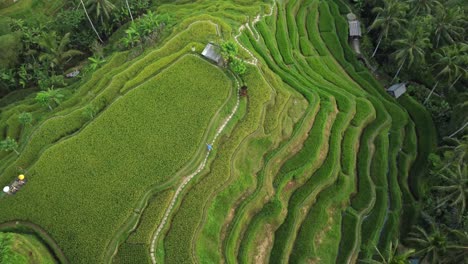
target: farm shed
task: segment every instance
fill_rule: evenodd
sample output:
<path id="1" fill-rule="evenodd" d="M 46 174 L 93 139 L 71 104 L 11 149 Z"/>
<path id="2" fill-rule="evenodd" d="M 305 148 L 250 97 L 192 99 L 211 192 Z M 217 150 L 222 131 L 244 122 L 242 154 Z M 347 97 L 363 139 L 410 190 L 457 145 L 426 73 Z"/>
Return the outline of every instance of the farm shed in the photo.
<path id="1" fill-rule="evenodd" d="M 354 38 L 361 37 L 362 35 L 360 21 L 356 19 L 358 18 L 352 13 L 347 14 L 347 18 L 349 26 L 349 37 Z"/>
<path id="2" fill-rule="evenodd" d="M 388 93 L 395 98 L 398 98 L 406 92 L 406 84 L 404 83 L 398 83 L 393 85 L 387 89 L 387 93 Z"/>
<path id="3" fill-rule="evenodd" d="M 219 51 L 219 47 L 212 43 L 208 43 L 204 49 L 201 54 L 206 58 L 214 62 L 219 65 L 221 65 L 223 61 L 223 59 Z"/>

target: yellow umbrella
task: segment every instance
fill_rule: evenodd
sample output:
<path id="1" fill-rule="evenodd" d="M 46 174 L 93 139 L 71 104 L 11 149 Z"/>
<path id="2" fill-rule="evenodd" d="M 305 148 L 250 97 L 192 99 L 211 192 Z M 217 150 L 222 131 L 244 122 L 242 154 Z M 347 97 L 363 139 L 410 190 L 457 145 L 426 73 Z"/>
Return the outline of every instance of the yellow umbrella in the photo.
<path id="1" fill-rule="evenodd" d="M 21 173 L 18 177 L 19 180 L 24 180 L 25 176 L 22 174 Z"/>

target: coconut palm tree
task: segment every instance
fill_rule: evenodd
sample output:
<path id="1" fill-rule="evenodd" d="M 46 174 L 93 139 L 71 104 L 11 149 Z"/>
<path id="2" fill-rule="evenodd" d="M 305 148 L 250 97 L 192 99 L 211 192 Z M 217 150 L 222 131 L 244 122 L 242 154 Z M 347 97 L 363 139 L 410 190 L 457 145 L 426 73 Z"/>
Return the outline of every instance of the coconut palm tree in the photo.
<path id="1" fill-rule="evenodd" d="M 417 15 L 421 13 L 430 14 L 431 14 L 436 7 L 440 7 L 441 3 L 437 0 L 410 0 L 407 2 L 409 2 L 411 9 L 410 14 L 415 15 Z"/>
<path id="2" fill-rule="evenodd" d="M 67 33 L 58 41 L 56 33 L 57 32 L 51 31 L 42 35 L 38 42 L 43 51 L 39 56 L 39 61 L 45 62 L 54 70 L 57 66 L 62 69 L 64 64 L 70 59 L 74 56 L 83 54 L 81 51 L 73 49 L 66 49 L 70 41 L 70 33 Z"/>
<path id="3" fill-rule="evenodd" d="M 444 47 L 433 53 L 432 57 L 434 58 L 435 62 L 433 66 L 433 70 L 437 80 L 431 91 L 423 103 L 426 103 L 439 83 L 442 81 L 448 83 L 446 91 L 447 92 L 464 76 L 468 75 L 467 69 L 468 65 L 468 45 L 463 43 L 456 45 L 448 46 Z"/>
<path id="4" fill-rule="evenodd" d="M 410 67 L 417 63 L 424 62 L 426 51 L 430 46 L 430 41 L 427 34 L 418 28 L 413 28 L 415 29 L 405 30 L 403 38 L 395 40 L 391 43 L 396 47 L 396 51 L 392 54 L 400 66 L 399 67 L 392 81 L 396 79 L 405 63 L 408 62 L 406 66 Z"/>
<path id="5" fill-rule="evenodd" d="M 415 230 L 409 233 L 408 242 L 414 244 L 418 250 L 415 253 L 416 256 L 420 256 L 421 263 L 427 263 L 423 261 L 433 264 L 447 263 L 458 263 L 466 257 L 468 251 L 467 238 L 467 233 L 461 233 L 460 231 L 448 229 L 448 233 L 443 231 L 433 223 L 431 223 L 429 232 L 418 226 L 415 227 Z"/>
<path id="6" fill-rule="evenodd" d="M 86 16 L 93 30 L 97 36 L 100 42 L 103 43 L 103 41 L 100 36 L 93 23 L 89 15 L 84 2 L 82 1 L 84 0 L 80 0 L 80 2 L 84 10 Z"/>
<path id="7" fill-rule="evenodd" d="M 415 253 L 415 249 L 409 249 L 399 253 L 398 250 L 399 241 L 397 240 L 394 245 L 391 241 L 387 250 L 388 254 L 386 258 L 379 249 L 375 246 L 376 252 L 379 255 L 377 256 L 381 259 L 379 261 L 375 260 L 366 260 L 360 261 L 360 262 L 372 264 L 409 264 L 409 258 Z"/>
<path id="8" fill-rule="evenodd" d="M 409 235 L 408 241 L 414 244 L 419 250 L 415 252 L 415 255 L 419 255 L 421 260 L 425 259 L 431 263 L 435 264 L 439 262 L 442 256 L 446 254 L 448 245 L 447 244 L 447 239 L 446 235 L 441 232 L 438 228 L 431 224 L 431 232 L 429 233 L 425 230 L 419 226 L 416 226 L 414 231 L 410 232 Z"/>
<path id="9" fill-rule="evenodd" d="M 372 55 L 374 57 L 383 39 L 388 37 L 391 28 L 398 29 L 406 22 L 405 18 L 406 11 L 408 7 L 405 3 L 398 1 L 394 0 L 384 1 L 384 7 L 377 7 L 373 8 L 372 12 L 377 14 L 376 18 L 369 28 L 371 30 L 379 30 L 379 36 L 377 44 L 375 49 Z"/>
<path id="10" fill-rule="evenodd" d="M 465 212 L 466 205 L 466 201 L 468 197 L 468 173 L 467 164 L 462 161 L 455 160 L 448 166 L 444 166 L 442 170 L 438 174 L 439 178 L 442 180 L 443 184 L 438 186 L 434 186 L 433 189 L 440 192 L 444 194 L 445 196 L 438 204 L 436 208 L 438 208 L 449 203 L 452 206 L 459 206 L 459 219 L 460 221 Z"/>
<path id="11" fill-rule="evenodd" d="M 459 139 L 458 138 L 454 138 L 444 137 L 443 139 L 445 146 L 438 148 L 442 151 L 449 151 L 453 153 L 453 156 L 452 161 L 467 162 L 468 158 L 467 154 L 468 152 L 468 135 L 465 135 Z"/>
<path id="12" fill-rule="evenodd" d="M 86 2 L 87 10 L 89 13 L 94 14 L 94 16 L 96 20 L 100 20 L 101 24 L 101 25 L 105 26 L 105 22 L 109 20 L 110 19 L 110 15 L 111 13 L 116 7 L 111 1 L 107 0 L 87 0 Z"/>
<path id="13" fill-rule="evenodd" d="M 439 47 L 441 40 L 442 40 L 448 43 L 454 43 L 455 41 L 463 38 L 465 31 L 465 27 L 467 23 L 463 10 L 459 7 L 448 8 L 444 6 L 442 6 L 435 9 L 434 22 L 434 43 L 436 48 Z"/>
<path id="14" fill-rule="evenodd" d="M 131 10 L 129 5 L 128 0 L 125 0 L 128 11 L 131 18 L 132 22 L 134 21 Z"/>

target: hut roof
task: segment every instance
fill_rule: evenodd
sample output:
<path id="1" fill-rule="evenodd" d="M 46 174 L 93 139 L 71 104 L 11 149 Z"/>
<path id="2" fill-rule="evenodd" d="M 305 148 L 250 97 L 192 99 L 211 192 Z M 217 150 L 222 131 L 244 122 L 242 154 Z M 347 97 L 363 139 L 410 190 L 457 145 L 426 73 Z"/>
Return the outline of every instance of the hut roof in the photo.
<path id="1" fill-rule="evenodd" d="M 202 52 L 202 55 L 208 59 L 209 59 L 217 63 L 219 63 L 222 59 L 222 58 L 219 52 L 219 47 L 218 47 L 211 43 L 208 43 Z"/>
<path id="2" fill-rule="evenodd" d="M 396 98 L 400 97 L 400 96 L 406 92 L 406 84 L 404 83 L 399 83 L 391 86 L 387 89 L 387 92 Z"/>
<path id="3" fill-rule="evenodd" d="M 348 20 L 349 26 L 349 35 L 352 37 L 361 37 L 362 33 L 361 31 L 360 22 L 357 20 L 350 20 L 349 22 Z"/>

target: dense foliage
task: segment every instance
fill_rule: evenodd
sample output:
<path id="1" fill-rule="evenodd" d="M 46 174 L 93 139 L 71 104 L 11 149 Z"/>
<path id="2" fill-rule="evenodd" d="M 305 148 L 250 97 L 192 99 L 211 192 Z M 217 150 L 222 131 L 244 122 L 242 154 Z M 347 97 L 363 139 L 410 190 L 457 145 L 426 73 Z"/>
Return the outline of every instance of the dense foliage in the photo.
<path id="1" fill-rule="evenodd" d="M 468 190 L 468 179 L 466 163 L 467 126 L 468 122 L 467 108 L 468 94 L 466 88 L 468 84 L 468 48 L 466 6 L 461 1 L 415 0 L 400 1 L 390 0 L 360 0 L 354 5 L 370 31 L 370 39 L 364 39 L 364 46 L 369 55 L 382 66 L 381 72 L 393 76 L 392 82 L 401 81 L 409 81 L 409 93 L 428 109 L 435 123 L 439 136 L 443 139 L 436 153 L 430 155 L 431 165 L 420 187 L 423 191 L 420 199 L 422 215 L 418 226 L 414 226 L 405 243 L 417 250 L 412 254 L 433 263 L 455 263 L 466 259 L 468 244 L 468 219 L 466 209 Z"/>
<path id="2" fill-rule="evenodd" d="M 408 258 L 417 257 L 434 263 L 460 261 L 466 256 L 466 157 L 466 137 L 463 93 L 466 69 L 463 20 L 435 27 L 431 13 L 442 6 L 436 1 L 358 1 L 355 5 L 370 32 L 363 40 L 363 48 L 372 63 L 383 63 L 378 75 L 385 84 L 410 80 L 410 93 L 428 109 L 406 94 L 395 101 L 356 57 L 349 45 L 346 15 L 351 10 L 344 0 L 295 0 L 267 2 L 260 0 L 188 0 L 158 1 L 157 8 L 146 1 L 79 0 L 59 6 L 50 18 L 33 19 L 16 17 L 7 21 L 5 45 L 8 55 L 1 55 L 3 87 L 17 91 L 0 100 L 0 131 L 4 132 L 0 146 L 0 182 L 8 185 L 19 172 L 27 174 L 28 184 L 15 195 L 0 194 L 0 222 L 21 218 L 42 225 L 73 262 L 147 262 L 153 249 L 157 262 L 186 263 L 254 262 L 288 263 L 408 263 Z M 212 65 L 199 54 L 208 41 L 218 43 L 225 63 L 224 68 Z M 428 166 L 428 155 L 435 150 L 436 131 L 430 115 L 440 131 L 448 131 L 445 145 L 432 155 Z M 225 128 L 207 156 L 205 143 L 211 139 L 219 126 Z M 454 8 L 447 17 L 464 13 L 451 2 L 445 8 Z M 237 96 L 234 87 L 248 85 L 248 92 Z M 68 79 L 63 76 L 80 69 L 78 78 Z M 154 248 L 151 242 L 161 224 L 162 229 Z M 235 108 L 231 122 L 225 120 Z"/>
<path id="3" fill-rule="evenodd" d="M 468 35 L 466 31 L 468 24 L 466 13 L 466 6 L 459 0 L 446 1 L 432 0 L 407 0 L 403 1 L 391 0 L 358 0 L 355 6 L 365 23 L 369 32 L 370 41 L 365 37 L 364 46 L 370 56 L 374 57 L 376 62 L 381 66 L 383 72 L 393 77 L 392 82 L 402 81 L 410 82 L 410 93 L 432 112 L 440 136 L 448 136 L 462 127 L 468 122 L 466 111 L 468 76 Z"/>
<path id="4" fill-rule="evenodd" d="M 71 83 L 71 80 L 64 81 L 64 74 L 83 67 L 81 60 L 85 59 L 85 56 L 93 55 L 89 67 L 84 68 L 84 72 L 95 70 L 106 54 L 101 47 L 103 43 L 110 44 L 116 41 L 110 39 L 114 32 L 132 21 L 126 35 L 123 40 L 124 46 L 133 46 L 143 40 L 149 40 L 153 43 L 158 40 L 163 30 L 168 28 L 168 14 L 156 15 L 150 11 L 141 19 L 137 18 L 146 12 L 150 4 L 149 0 L 137 1 L 120 1 L 116 3 L 107 0 L 103 1 L 81 1 L 69 1 L 56 11 L 51 11 L 51 16 L 43 16 L 39 12 L 38 16 L 15 17 L 0 17 L 0 48 L 4 51 L 0 56 L 0 96 L 17 89 L 33 87 L 46 90 L 54 84 L 55 88 L 64 87 Z M 107 45 L 115 49 L 119 45 Z M 112 53 L 113 49 L 105 51 L 108 54 Z"/>

